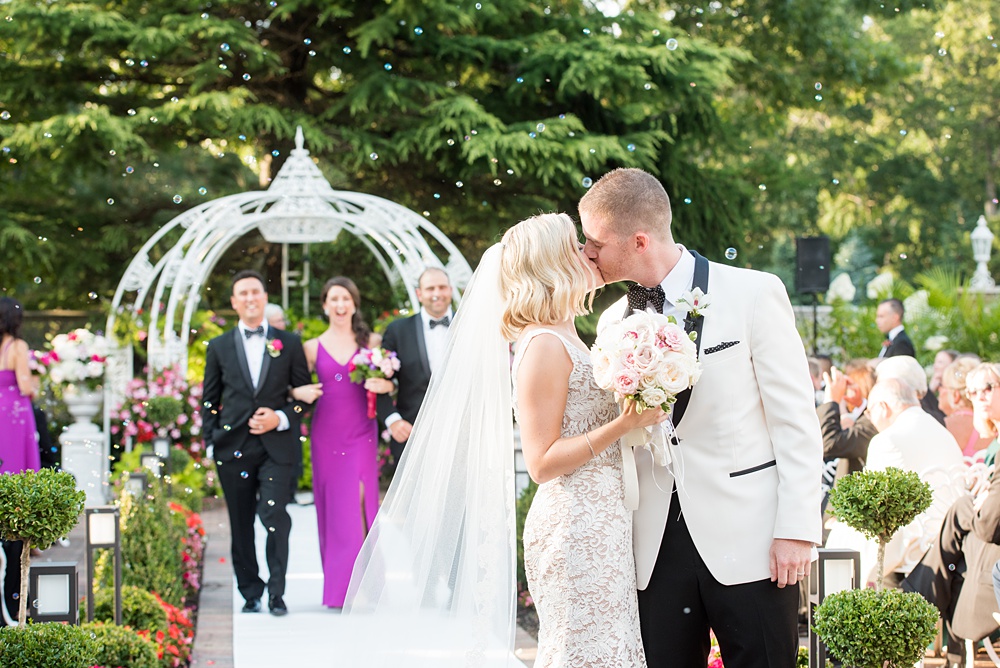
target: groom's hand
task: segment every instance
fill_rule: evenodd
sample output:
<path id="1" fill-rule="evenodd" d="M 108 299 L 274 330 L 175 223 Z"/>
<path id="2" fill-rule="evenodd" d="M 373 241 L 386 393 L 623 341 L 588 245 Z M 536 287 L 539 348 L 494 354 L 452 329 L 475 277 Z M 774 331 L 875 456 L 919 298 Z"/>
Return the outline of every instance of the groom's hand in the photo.
<path id="1" fill-rule="evenodd" d="M 248 422 L 251 434 L 258 435 L 271 431 L 277 428 L 280 423 L 280 419 L 277 414 L 272 408 L 261 407 L 257 409 Z"/>
<path id="2" fill-rule="evenodd" d="M 783 588 L 787 585 L 794 585 L 805 578 L 809 570 L 813 544 L 808 541 L 785 539 L 774 539 L 770 551 L 770 566 L 771 582 L 777 582 L 778 588 Z"/>

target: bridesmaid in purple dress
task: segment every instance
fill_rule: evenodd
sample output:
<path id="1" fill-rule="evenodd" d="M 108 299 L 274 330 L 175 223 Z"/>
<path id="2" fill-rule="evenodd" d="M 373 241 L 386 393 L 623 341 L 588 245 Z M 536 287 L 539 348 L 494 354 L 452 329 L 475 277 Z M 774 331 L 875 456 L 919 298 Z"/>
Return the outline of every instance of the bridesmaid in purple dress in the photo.
<path id="1" fill-rule="evenodd" d="M 392 381 L 371 379 L 361 386 L 350 381 L 348 366 L 361 347 L 370 347 L 372 334 L 359 313 L 360 295 L 354 282 L 344 277 L 335 277 L 327 282 L 321 294 L 321 303 L 329 321 L 329 328 L 317 338 L 304 342 L 305 353 L 311 369 L 317 373 L 319 385 L 295 389 L 296 397 L 309 400 L 309 392 L 321 395 L 315 405 L 311 429 L 311 449 L 315 503 L 317 513 L 321 559 L 324 573 L 323 606 L 342 608 L 355 561 L 378 510 L 379 494 L 377 457 L 378 431 L 376 419 L 367 417 L 367 391 L 382 393 L 393 390 Z"/>
<path id="2" fill-rule="evenodd" d="M 20 337 L 23 314 L 21 306 L 15 299 L 4 297 L 0 299 L 0 435 L 0 473 L 17 473 L 27 470 L 38 470 L 40 466 L 40 457 L 35 419 L 31 402 L 31 375 L 28 365 L 28 345 Z"/>

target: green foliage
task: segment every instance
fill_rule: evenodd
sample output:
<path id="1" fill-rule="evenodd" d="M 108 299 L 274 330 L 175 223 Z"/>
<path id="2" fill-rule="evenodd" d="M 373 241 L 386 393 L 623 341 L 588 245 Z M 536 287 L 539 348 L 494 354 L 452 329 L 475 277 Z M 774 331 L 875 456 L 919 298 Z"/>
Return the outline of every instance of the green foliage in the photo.
<path id="1" fill-rule="evenodd" d="M 42 469 L 38 471 L 27 471 L 16 474 L 0 475 L 0 534 L 6 540 L 22 540 L 32 547 L 47 549 L 57 540 L 68 533 L 76 525 L 83 510 L 85 499 L 85 493 L 77 490 L 73 476 L 67 472 L 58 472 L 51 469 Z"/>
<path id="2" fill-rule="evenodd" d="M 209 475 L 214 464 L 207 459 L 197 463 L 183 448 L 171 447 L 169 453 L 171 472 L 168 477 L 171 484 L 169 498 L 196 512 L 200 512 L 205 495 L 215 493 L 215 488 L 211 481 L 215 478 Z M 124 483 L 125 472 L 137 472 L 152 475 L 141 466 L 140 458 L 143 451 L 151 451 L 145 447 L 136 447 L 130 452 L 124 453 L 113 468 L 113 479 L 115 487 L 120 491 Z M 166 486 L 162 485 L 162 493 L 166 494 Z"/>
<path id="3" fill-rule="evenodd" d="M 313 484 L 313 471 L 311 455 L 311 438 L 307 438 L 302 442 L 303 454 L 303 470 L 298 482 L 297 490 L 312 490 Z"/>
<path id="4" fill-rule="evenodd" d="M 914 665 L 923 657 L 925 648 L 935 638 L 938 611 L 919 594 L 894 590 L 855 589 L 830 595 L 816 608 L 813 628 L 834 657 L 854 668 L 903 668 Z"/>
<path id="5" fill-rule="evenodd" d="M 150 478 L 151 492 L 143 499 L 136 499 L 126 494 L 118 501 L 121 509 L 122 541 L 121 551 L 123 561 L 122 578 L 123 584 L 135 586 L 146 591 L 155 591 L 167 602 L 179 607 L 183 604 L 184 590 L 179 574 L 183 572 L 181 551 L 182 541 L 185 535 L 172 520 L 166 496 L 160 482 L 154 478 Z M 106 549 L 97 562 L 95 577 L 104 587 L 110 587 L 113 580 L 113 562 Z"/>
<path id="6" fill-rule="evenodd" d="M 534 497 L 539 486 L 533 481 L 529 481 L 528 485 L 521 493 L 516 502 L 516 532 L 517 554 L 517 580 L 519 587 L 519 591 L 527 591 L 527 583 L 524 568 L 523 539 L 523 533 L 526 516 L 529 510 Z"/>
<path id="7" fill-rule="evenodd" d="M 165 611 L 153 594 L 133 585 L 122 585 L 122 624 L 136 630 L 164 631 L 168 630 L 168 619 Z M 114 595 L 112 587 L 102 586 L 97 589 L 94 599 L 94 617 L 96 622 L 114 623 Z M 81 619 L 85 618 L 86 605 L 84 600 L 81 604 Z"/>
<path id="8" fill-rule="evenodd" d="M 138 635 L 130 628 L 116 626 L 112 623 L 95 622 L 81 625 L 82 630 L 92 635 L 100 647 L 96 664 L 100 668 L 157 668 L 159 664 L 154 646 L 149 640 Z"/>
<path id="9" fill-rule="evenodd" d="M 154 396 L 145 401 L 145 405 L 149 421 L 157 425 L 166 425 L 174 423 L 179 415 L 184 411 L 184 403 L 180 400 L 173 397 L 165 396 Z"/>
<path id="10" fill-rule="evenodd" d="M 932 501 L 930 486 L 921 480 L 917 473 L 890 467 L 880 471 L 861 471 L 842 478 L 830 493 L 829 504 L 832 514 L 838 519 L 870 538 L 885 544 L 898 529 L 910 523 L 916 516 L 929 508 Z"/>
<path id="11" fill-rule="evenodd" d="M 58 623 L 32 624 L 22 627 L 8 627 L 0 628 L 0 664 L 5 668 L 38 668 L 42 667 L 77 668 L 90 668 L 95 665 L 100 651 L 99 645 L 91 635 L 80 627 Z"/>

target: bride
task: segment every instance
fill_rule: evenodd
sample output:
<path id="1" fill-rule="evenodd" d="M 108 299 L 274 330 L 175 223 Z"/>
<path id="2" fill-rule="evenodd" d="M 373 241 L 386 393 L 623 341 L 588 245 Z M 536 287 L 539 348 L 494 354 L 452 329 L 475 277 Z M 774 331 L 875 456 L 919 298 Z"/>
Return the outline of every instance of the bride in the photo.
<path id="1" fill-rule="evenodd" d="M 586 311 L 585 298 L 598 286 L 598 273 L 580 249 L 571 219 L 563 214 L 544 214 L 520 222 L 484 254 L 458 310 L 444 366 L 436 372 L 393 481 L 355 565 L 343 612 L 355 623 L 349 650 L 370 665 L 417 667 L 518 665 L 512 654 L 515 619 L 515 555 L 512 408 L 520 425 L 522 446 L 529 473 L 540 484 L 524 530 L 525 566 L 540 622 L 537 666 L 645 666 L 639 630 L 629 512 L 624 508 L 619 438 L 630 430 L 663 422 L 667 415 L 658 409 L 639 412 L 629 403 L 620 415 L 612 397 L 594 384 L 588 350 L 577 334 L 573 319 Z M 508 341 L 517 339 L 512 363 Z"/>

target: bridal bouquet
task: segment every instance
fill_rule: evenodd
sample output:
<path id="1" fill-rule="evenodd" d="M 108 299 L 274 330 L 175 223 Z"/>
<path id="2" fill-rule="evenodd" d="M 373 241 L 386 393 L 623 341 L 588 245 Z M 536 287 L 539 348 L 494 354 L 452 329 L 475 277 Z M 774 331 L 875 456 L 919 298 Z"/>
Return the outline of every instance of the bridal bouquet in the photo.
<path id="1" fill-rule="evenodd" d="M 658 407 L 668 412 L 679 394 L 696 383 L 701 373 L 694 333 L 688 334 L 672 317 L 648 311 L 635 313 L 618 323 L 604 329 L 598 336 L 591 350 L 591 358 L 596 382 L 603 389 L 613 391 L 618 402 L 627 399 L 636 402 L 639 410 Z M 645 445 L 650 448 L 658 465 L 666 466 L 670 459 L 665 444 L 654 439 Z M 672 433 L 672 424 L 668 420 L 663 427 Z"/>
<path id="2" fill-rule="evenodd" d="M 381 347 L 371 349 L 365 348 L 361 349 L 348 364 L 351 382 L 362 384 L 369 378 L 389 379 L 399 370 L 401 363 L 394 351 L 388 351 Z M 376 395 L 369 391 L 367 395 L 368 405 L 368 412 L 367 416 L 370 420 L 376 416 Z"/>

